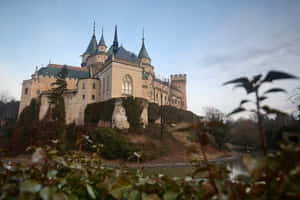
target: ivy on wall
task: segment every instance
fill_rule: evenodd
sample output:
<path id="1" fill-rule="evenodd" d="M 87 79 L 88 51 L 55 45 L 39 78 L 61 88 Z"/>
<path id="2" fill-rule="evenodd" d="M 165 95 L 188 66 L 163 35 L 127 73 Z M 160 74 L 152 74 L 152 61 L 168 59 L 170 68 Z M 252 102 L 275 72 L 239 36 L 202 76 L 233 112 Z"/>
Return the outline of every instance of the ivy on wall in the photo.
<path id="1" fill-rule="evenodd" d="M 135 98 L 131 96 L 130 97 L 124 98 L 122 100 L 123 107 L 125 108 L 127 119 L 130 125 L 130 128 L 134 130 L 138 128 L 142 127 L 141 116 L 141 114 L 143 110 L 142 99 L 140 98 Z"/>
<path id="2" fill-rule="evenodd" d="M 98 120 L 109 121 L 111 122 L 112 118 L 112 114 L 114 109 L 115 103 L 115 99 L 110 99 L 110 100 L 102 102 L 92 103 L 93 104 L 88 104 L 85 110 L 85 117 L 84 115 L 85 124 L 96 124 L 100 121 Z"/>
<path id="3" fill-rule="evenodd" d="M 148 110 L 148 119 L 150 123 L 154 123 L 155 121 L 156 120 L 160 118 L 162 111 L 162 115 L 165 120 L 166 123 L 170 123 L 187 122 L 195 122 L 199 121 L 200 117 L 193 113 L 193 112 L 180 109 L 179 109 L 175 107 L 166 105 L 162 106 L 162 107 L 155 103 L 149 103 Z"/>

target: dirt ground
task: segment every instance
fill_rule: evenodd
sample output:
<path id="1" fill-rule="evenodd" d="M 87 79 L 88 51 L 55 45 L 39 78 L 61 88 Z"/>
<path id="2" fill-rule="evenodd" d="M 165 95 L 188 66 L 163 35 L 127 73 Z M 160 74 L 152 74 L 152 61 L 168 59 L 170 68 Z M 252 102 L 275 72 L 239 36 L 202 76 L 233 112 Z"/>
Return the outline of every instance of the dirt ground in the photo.
<path id="1" fill-rule="evenodd" d="M 182 123 L 173 128 L 169 128 L 169 132 L 172 136 L 165 139 L 154 138 L 144 135 L 131 134 L 127 135 L 128 138 L 133 145 L 141 145 L 147 147 L 148 145 L 148 151 L 153 151 L 153 152 L 165 149 L 164 154 L 153 160 L 144 162 L 143 163 L 144 166 L 149 166 L 153 165 L 166 164 L 170 165 L 178 163 L 189 163 L 193 160 L 199 160 L 203 159 L 202 152 L 201 154 L 199 143 L 190 139 L 190 134 L 186 131 L 178 131 L 178 129 L 183 128 L 189 124 Z M 234 152 L 225 152 L 219 151 L 211 145 L 207 145 L 205 148 L 207 153 L 208 160 L 215 160 L 220 158 L 224 158 L 234 156 Z M 20 155 L 13 158 L 2 158 L 0 159 L 21 162 L 30 162 L 31 158 L 30 155 Z M 135 163 L 130 162 L 126 162 L 119 160 L 104 160 L 104 163 L 110 165 L 110 164 L 114 165 L 117 164 L 122 163 L 129 166 Z M 188 152 L 187 149 L 192 146 L 192 152 Z"/>

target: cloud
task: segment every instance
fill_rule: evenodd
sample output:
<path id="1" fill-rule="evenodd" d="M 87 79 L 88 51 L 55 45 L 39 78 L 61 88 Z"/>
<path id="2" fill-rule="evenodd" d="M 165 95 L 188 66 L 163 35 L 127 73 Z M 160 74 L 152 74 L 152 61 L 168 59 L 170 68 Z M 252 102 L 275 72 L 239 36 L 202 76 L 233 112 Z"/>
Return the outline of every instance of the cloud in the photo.
<path id="1" fill-rule="evenodd" d="M 0 93 L 3 93 L 9 96 L 10 97 L 17 99 L 15 100 L 20 100 L 22 82 L 25 78 L 24 74 L 19 72 L 17 67 L 12 64 L 3 62 L 1 63 L 0 64 L 1 68 L 0 79 Z"/>
<path id="2" fill-rule="evenodd" d="M 276 38 L 276 42 L 262 44 L 258 47 L 249 47 L 241 46 L 238 50 L 230 51 L 231 52 L 224 51 L 221 53 L 211 54 L 201 58 L 199 62 L 201 66 L 206 66 L 199 68 L 193 67 L 188 77 L 190 80 L 188 91 L 189 108 L 199 114 L 203 114 L 202 108 L 208 106 L 214 106 L 226 113 L 229 112 L 238 106 L 241 99 L 248 98 L 245 92 L 240 89 L 234 89 L 230 86 L 222 87 L 222 83 L 235 78 L 243 76 L 252 76 L 260 73 L 264 74 L 271 70 L 285 71 L 300 77 L 300 62 L 299 58 L 300 52 L 300 37 L 294 33 L 294 37 L 290 38 L 287 41 L 284 37 Z M 291 93 L 287 94 L 278 94 L 270 95 L 270 100 L 266 100 L 266 104 L 290 113 L 295 109 L 295 105 L 290 102 L 288 98 Z M 296 86 L 300 86 L 300 80 L 293 80 L 287 81 L 283 81 L 277 81 L 274 83 L 266 85 L 263 90 L 273 86 L 285 88 L 289 92 L 293 90 Z"/>

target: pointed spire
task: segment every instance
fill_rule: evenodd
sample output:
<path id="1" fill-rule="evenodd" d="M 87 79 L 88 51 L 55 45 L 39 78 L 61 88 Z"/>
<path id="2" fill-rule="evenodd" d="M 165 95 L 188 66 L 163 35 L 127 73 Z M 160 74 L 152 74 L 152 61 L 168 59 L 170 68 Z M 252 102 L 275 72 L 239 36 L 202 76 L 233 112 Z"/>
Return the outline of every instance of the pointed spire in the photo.
<path id="1" fill-rule="evenodd" d="M 105 43 L 104 37 L 103 34 L 103 28 L 102 26 L 102 31 L 101 38 L 99 42 L 99 45 L 97 46 L 103 46 L 107 47 Z"/>
<path id="2" fill-rule="evenodd" d="M 88 46 L 88 47 L 84 54 L 88 53 L 89 54 L 91 55 L 95 53 L 97 49 L 97 42 L 95 34 L 95 21 L 93 24 L 93 34 Z"/>
<path id="3" fill-rule="evenodd" d="M 142 46 L 138 56 L 138 58 L 142 59 L 140 58 L 145 58 L 150 59 L 150 58 L 146 49 L 144 42 L 145 38 L 144 37 L 144 30 L 143 28 L 142 42 Z"/>
<path id="4" fill-rule="evenodd" d="M 117 29 L 117 25 L 115 25 L 115 31 L 113 45 L 113 50 L 115 53 L 118 49 L 118 42 Z"/>
<path id="5" fill-rule="evenodd" d="M 93 35 L 95 35 L 95 22 L 94 20 L 93 27 Z"/>

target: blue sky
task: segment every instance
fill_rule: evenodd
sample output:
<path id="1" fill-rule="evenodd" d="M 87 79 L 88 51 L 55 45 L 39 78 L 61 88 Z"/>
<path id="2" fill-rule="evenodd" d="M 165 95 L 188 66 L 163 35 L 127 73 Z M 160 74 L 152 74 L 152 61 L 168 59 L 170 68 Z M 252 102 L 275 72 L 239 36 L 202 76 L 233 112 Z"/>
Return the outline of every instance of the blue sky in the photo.
<path id="1" fill-rule="evenodd" d="M 228 112 L 238 105 L 239 100 L 245 97 L 245 92 L 238 90 L 232 90 L 231 86 L 223 87 L 221 83 L 234 78 L 246 75 L 250 76 L 260 73 L 265 73 L 271 69 L 287 71 L 300 77 L 300 0 L 254 0 L 242 1 L 238 0 L 176 1 L 136 1 L 132 0 L 96 1 L 88 0 L 84 1 L 52 0 L 47 1 L 35 0 L 18 1 L 8 0 L 1 0 L 0 5 L 0 70 L 0 91 L 19 99 L 22 80 L 29 79 L 36 66 L 48 65 L 50 59 L 52 63 L 80 66 L 80 55 L 85 51 L 92 34 L 92 23 L 96 20 L 96 35 L 98 40 L 103 26 L 105 40 L 108 45 L 112 44 L 114 24 L 118 24 L 119 41 L 126 49 L 138 53 L 141 46 L 142 29 L 145 29 L 146 46 L 156 72 L 166 77 L 172 73 L 186 73 L 188 77 L 187 88 L 189 109 L 199 114 L 203 113 L 203 108 L 209 106 L 217 107 L 224 112 Z M 287 95 L 276 95 L 268 103 L 287 111 L 293 110 L 294 106 L 287 101 Z M 284 81 L 277 83 L 291 92 L 295 87 L 300 85 L 299 81 Z"/>

